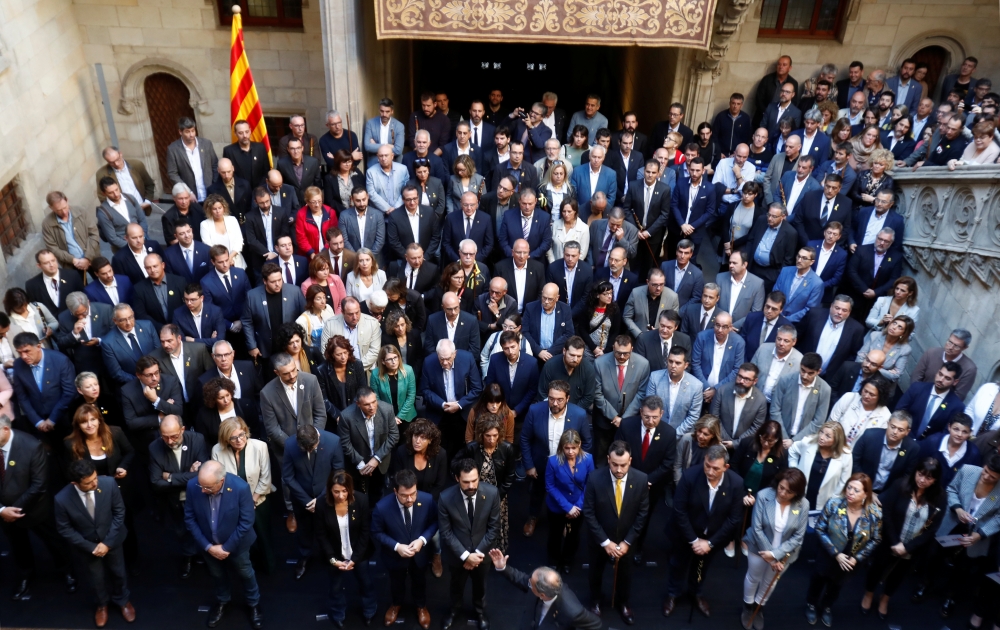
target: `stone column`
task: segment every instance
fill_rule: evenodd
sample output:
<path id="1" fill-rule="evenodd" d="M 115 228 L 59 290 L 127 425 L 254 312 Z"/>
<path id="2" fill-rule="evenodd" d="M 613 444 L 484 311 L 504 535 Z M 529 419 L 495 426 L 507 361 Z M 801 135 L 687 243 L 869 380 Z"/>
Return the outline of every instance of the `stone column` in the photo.
<path id="1" fill-rule="evenodd" d="M 363 115 L 366 98 L 364 74 L 364 13 L 359 0 L 319 0 L 324 62 L 324 71 L 328 108 L 336 109 L 342 113 L 349 113 L 352 131 L 361 139 L 364 121 Z"/>

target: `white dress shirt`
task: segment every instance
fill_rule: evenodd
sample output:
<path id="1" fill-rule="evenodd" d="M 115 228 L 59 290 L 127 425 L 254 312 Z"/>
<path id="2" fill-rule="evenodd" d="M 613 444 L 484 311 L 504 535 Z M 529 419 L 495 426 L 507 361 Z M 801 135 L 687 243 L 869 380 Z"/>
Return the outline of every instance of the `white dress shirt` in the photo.
<path id="1" fill-rule="evenodd" d="M 746 272 L 741 280 L 737 280 L 734 276 L 731 275 L 731 288 L 730 301 L 728 310 L 731 314 L 733 312 L 738 301 L 739 296 L 745 285 L 746 279 Z"/>
<path id="2" fill-rule="evenodd" d="M 595 173 L 592 168 L 588 172 L 589 176 L 590 186 L 590 190 L 591 194 L 597 190 L 597 186 L 600 173 L 600 169 Z"/>
<path id="3" fill-rule="evenodd" d="M 127 162 L 123 162 L 123 168 L 119 170 L 112 167 L 119 185 L 121 192 L 126 195 L 131 195 L 139 203 L 145 203 L 146 201 L 135 185 L 134 181 L 128 168 Z"/>
<path id="4" fill-rule="evenodd" d="M 186 383 L 184 367 L 183 345 L 180 343 L 177 355 L 168 355 L 182 388 L 182 392 L 185 402 L 188 402 L 188 394 L 186 390 Z"/>
<path id="5" fill-rule="evenodd" d="M 197 201 L 201 202 L 205 200 L 207 191 L 204 182 L 204 175 L 200 156 L 199 143 L 197 138 L 193 149 L 182 142 L 187 158 L 193 172 L 196 185 L 196 191 Z"/>
<path id="6" fill-rule="evenodd" d="M 235 371 L 235 368 L 231 368 L 231 376 L 228 376 L 218 369 L 216 370 L 221 378 L 224 378 L 232 382 L 235 387 L 235 391 L 232 398 L 239 400 L 241 397 L 241 391 L 240 382 L 238 376 Z"/>
<path id="7" fill-rule="evenodd" d="M 721 344 L 716 341 L 713 352 L 713 363 L 712 370 L 707 379 L 706 383 L 708 387 L 715 387 L 718 383 L 720 379 L 720 372 L 724 355 L 728 341 L 728 334 L 726 338 Z"/>
<path id="8" fill-rule="evenodd" d="M 148 278 L 148 274 L 144 266 L 144 261 L 147 255 L 147 250 L 144 244 L 139 253 L 136 253 L 133 249 L 129 248 L 130 253 L 132 254 L 136 262 L 143 273 L 144 277 Z"/>
<path id="9" fill-rule="evenodd" d="M 792 428 L 790 432 L 790 437 L 794 437 L 800 430 L 803 419 L 802 417 L 805 404 L 812 390 L 812 386 L 804 386 L 800 376 L 798 383 L 799 390 L 795 417 Z"/>
<path id="10" fill-rule="evenodd" d="M 527 265 L 520 268 L 518 268 L 515 262 L 514 269 L 514 276 L 517 295 L 517 307 L 519 313 L 523 311 L 526 288 Z"/>
<path id="11" fill-rule="evenodd" d="M 737 438 L 738 436 L 737 430 L 744 407 L 750 396 L 752 389 L 743 396 L 736 394 L 734 398 L 734 416 L 731 434 L 732 438 Z"/>
<path id="12" fill-rule="evenodd" d="M 292 408 L 294 413 L 298 414 L 297 403 L 297 383 L 293 383 L 292 385 L 285 385 L 283 382 L 283 388 Z"/>
<path id="13" fill-rule="evenodd" d="M 798 200 L 802 193 L 809 176 L 808 175 L 800 180 L 797 176 L 793 181 L 793 185 L 787 197 L 788 201 L 787 205 L 788 211 L 788 215 L 787 220 L 791 220 L 793 214 Z"/>
<path id="14" fill-rule="evenodd" d="M 944 435 L 940 444 L 939 450 L 946 461 L 949 467 L 954 467 L 965 455 L 967 448 L 967 442 L 963 442 L 953 455 L 949 455 L 948 442 L 951 435 Z"/>
<path id="15" fill-rule="evenodd" d="M 119 199 L 117 203 L 113 202 L 109 199 L 107 199 L 109 205 L 119 214 L 125 218 L 125 220 L 131 222 L 129 214 L 127 205 L 124 196 Z"/>
<path id="16" fill-rule="evenodd" d="M 459 321 L 459 317 L 453 322 L 445 318 L 446 322 L 446 327 L 448 338 L 450 341 L 454 342 L 455 335 L 457 331 L 457 326 Z"/>
<path id="17" fill-rule="evenodd" d="M 824 243 L 820 248 L 818 257 L 817 266 L 815 271 L 817 275 L 821 275 L 829 261 L 835 249 L 836 245 L 828 250 L 826 248 Z"/>
<path id="18" fill-rule="evenodd" d="M 59 287 L 60 279 L 58 269 L 55 276 L 50 277 L 42 273 L 43 279 L 43 283 L 48 293 L 50 298 L 54 304 L 59 305 L 60 303 L 58 287 Z"/>
<path id="19" fill-rule="evenodd" d="M 349 524 L 350 516 L 348 512 L 342 516 L 337 515 L 338 525 L 340 531 L 341 543 L 341 552 L 345 561 L 350 561 L 353 554 L 353 550 L 351 546 L 349 532 Z"/>
<path id="20" fill-rule="evenodd" d="M 764 383 L 763 392 L 766 398 L 770 401 L 771 394 L 786 364 L 791 353 L 787 354 L 783 359 L 779 357 L 774 349 L 770 367 Z"/>
<path id="21" fill-rule="evenodd" d="M 559 441 L 564 431 L 564 427 L 566 418 L 566 410 L 564 409 L 562 416 L 556 416 L 550 411 L 548 418 L 548 451 L 550 456 L 557 454 Z"/>
<path id="22" fill-rule="evenodd" d="M 623 504 L 624 502 L 624 497 L 627 487 L 628 489 L 627 479 L 628 475 L 627 474 L 620 480 L 621 485 L 622 493 Z M 614 498 L 615 487 L 619 480 L 616 479 L 613 474 L 611 474 L 612 484 L 612 495 Z M 609 539 L 605 539 L 601 544 L 602 547 L 606 547 L 611 544 L 615 544 Z"/>
<path id="23" fill-rule="evenodd" d="M 836 324 L 828 317 L 825 324 L 817 345 L 816 352 L 822 356 L 823 360 L 823 369 L 825 370 L 839 342 L 844 330 L 844 322 Z"/>

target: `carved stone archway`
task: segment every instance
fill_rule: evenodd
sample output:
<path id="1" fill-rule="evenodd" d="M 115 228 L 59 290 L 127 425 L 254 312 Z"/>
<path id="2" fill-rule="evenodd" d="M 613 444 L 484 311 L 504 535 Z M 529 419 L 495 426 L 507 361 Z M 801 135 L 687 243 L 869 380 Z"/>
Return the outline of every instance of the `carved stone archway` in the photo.
<path id="1" fill-rule="evenodd" d="M 920 34 L 895 49 L 889 63 L 889 68 L 897 70 L 904 60 L 912 56 L 922 49 L 933 46 L 939 46 L 948 52 L 950 58 L 949 63 L 943 74 L 957 72 L 962 61 L 967 55 L 963 36 L 956 32 L 948 30 L 940 30 Z"/>

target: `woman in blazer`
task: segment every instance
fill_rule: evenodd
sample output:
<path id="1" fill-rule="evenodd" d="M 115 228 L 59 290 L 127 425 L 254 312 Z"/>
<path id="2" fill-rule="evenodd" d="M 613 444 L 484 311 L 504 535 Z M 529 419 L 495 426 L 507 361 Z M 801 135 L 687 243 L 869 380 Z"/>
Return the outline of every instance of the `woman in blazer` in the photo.
<path id="1" fill-rule="evenodd" d="M 879 617 L 884 620 L 888 613 L 889 600 L 910 571 L 914 553 L 924 553 L 929 547 L 943 517 L 946 506 L 946 496 L 940 482 L 942 473 L 940 462 L 933 458 L 926 458 L 918 464 L 913 473 L 898 480 L 879 496 L 883 512 L 882 542 L 876 550 L 866 580 L 866 588 L 861 604 L 862 611 L 866 614 L 870 611 L 875 591 L 879 585 L 884 585 L 878 608 Z"/>
<path id="2" fill-rule="evenodd" d="M 784 572 L 799 556 L 808 522 L 808 503 L 804 496 L 806 485 L 805 477 L 800 470 L 786 468 L 775 475 L 771 487 L 766 487 L 757 495 L 752 514 L 752 525 L 743 539 L 748 551 L 748 567 L 744 582 L 742 624 L 745 630 L 763 625 L 763 609 L 773 592 L 772 584 L 778 572 Z"/>
<path id="3" fill-rule="evenodd" d="M 110 425 L 124 428 L 125 425 L 120 404 L 116 397 L 101 388 L 98 376 L 93 372 L 86 371 L 78 374 L 74 382 L 79 395 L 73 401 L 68 408 L 67 415 L 73 418 L 77 409 L 84 404 L 91 404 L 96 406 L 101 413 L 104 422 Z M 4 400 L 3 386 L 0 386 L 0 403 Z M 4 408 L 0 406 L 0 413 L 5 413 Z M 14 417 L 12 414 L 7 417 Z"/>
<path id="4" fill-rule="evenodd" d="M 478 197 L 484 182 L 483 176 L 477 173 L 474 160 L 469 155 L 459 155 L 455 162 L 453 173 L 449 179 L 446 206 L 447 214 L 461 209 L 461 198 L 464 193 L 469 192 L 476 193 Z"/>
<path id="5" fill-rule="evenodd" d="M 902 276 L 894 282 L 891 295 L 884 296 L 877 298 L 875 303 L 868 315 L 865 322 L 869 329 L 882 330 L 897 316 L 906 315 L 913 321 L 914 325 L 918 322 L 920 309 L 917 305 L 917 283 L 912 277 Z"/>
<path id="6" fill-rule="evenodd" d="M 623 329 L 621 312 L 614 298 L 613 287 L 609 281 L 602 280 L 591 287 L 585 306 L 574 317 L 574 327 L 578 335 L 582 337 L 587 347 L 585 355 L 595 358 L 612 351 L 614 340 Z"/>
<path id="7" fill-rule="evenodd" d="M 354 167 L 353 160 L 349 151 L 342 149 L 335 152 L 332 170 L 324 177 L 324 193 L 323 197 L 327 205 L 335 209 L 337 216 L 348 208 L 353 207 L 351 196 L 351 191 L 357 187 L 365 188 L 366 184 L 365 176 Z"/>
<path id="8" fill-rule="evenodd" d="M 572 196 L 568 196 L 561 201 L 558 214 L 553 214 L 554 219 L 552 229 L 552 245 L 547 255 L 548 262 L 553 262 L 557 260 L 562 260 L 565 243 L 575 240 L 580 246 L 580 260 L 586 259 L 590 244 L 589 226 L 579 216 L 579 207 L 576 200 Z"/>
<path id="9" fill-rule="evenodd" d="M 863 345 L 857 356 L 857 361 L 863 361 L 870 350 L 875 349 L 883 350 L 886 357 L 879 372 L 893 384 L 890 394 L 895 390 L 895 385 L 901 374 L 905 372 L 912 350 L 909 340 L 915 325 L 914 320 L 905 314 L 897 314 L 883 330 L 875 330 L 868 334 Z"/>
<path id="10" fill-rule="evenodd" d="M 303 192 L 305 205 L 297 211 L 295 223 L 295 243 L 296 253 L 310 260 L 327 247 L 326 236 L 330 228 L 338 226 L 337 215 L 331 207 L 323 204 L 323 193 L 317 186 L 310 186 Z"/>
<path id="11" fill-rule="evenodd" d="M 424 354 L 421 340 L 420 331 L 414 328 L 409 318 L 401 311 L 397 310 L 384 315 L 384 326 L 381 341 L 381 346 L 391 345 L 398 349 L 404 362 L 413 372 L 415 382 L 420 383 Z"/>
<path id="12" fill-rule="evenodd" d="M 496 414 L 488 414 L 481 417 L 476 424 L 475 441 L 468 443 L 463 451 L 456 455 L 455 459 L 471 458 L 475 461 L 482 480 L 497 487 L 500 499 L 500 531 L 496 541 L 496 548 L 506 552 L 508 545 L 509 515 L 508 506 L 508 493 L 514 481 L 516 458 L 514 446 L 510 443 L 503 440 L 503 418 Z"/>
<path id="13" fill-rule="evenodd" d="M 194 422 L 194 429 L 205 438 L 206 445 L 216 445 L 221 425 L 227 419 L 239 417 L 243 417 L 243 411 L 239 401 L 235 397 L 235 384 L 227 378 L 215 377 L 207 382 L 203 389 L 203 399 L 204 405 L 199 409 Z"/>
<path id="14" fill-rule="evenodd" d="M 5 293 L 3 301 L 4 310 L 10 319 L 10 326 L 6 337 L 11 343 L 18 333 L 25 332 L 31 332 L 37 335 L 45 349 L 54 349 L 54 340 L 49 339 L 59 327 L 58 321 L 44 304 L 30 302 L 26 292 L 21 287 L 15 287 L 10 289 Z"/>
<path id="15" fill-rule="evenodd" d="M 375 254 L 370 249 L 362 247 L 357 251 L 354 268 L 348 274 L 345 282 L 346 294 L 357 299 L 361 302 L 366 301 L 376 290 L 381 290 L 387 280 L 386 272 L 379 269 Z"/>
<path id="16" fill-rule="evenodd" d="M 850 449 L 867 429 L 887 428 L 891 413 L 887 406 L 892 384 L 880 374 L 874 374 L 862 382 L 858 392 L 846 392 L 833 406 L 827 421 L 838 422 L 842 427 Z"/>
<path id="17" fill-rule="evenodd" d="M 329 260 L 324 256 L 319 256 L 312 259 L 309 263 L 309 277 L 302 282 L 301 289 L 306 299 L 307 309 L 311 303 L 308 296 L 309 289 L 315 286 L 323 293 L 326 299 L 326 304 L 332 311 L 334 315 L 340 314 L 342 300 L 347 294 L 343 280 L 336 274 L 332 274 Z"/>
<path id="18" fill-rule="evenodd" d="M 771 488 L 773 480 L 779 472 L 788 468 L 788 455 L 783 446 L 781 424 L 773 420 L 767 420 L 759 428 L 753 439 L 740 441 L 731 462 L 731 466 L 743 480 L 745 493 L 744 502 L 746 510 L 752 509 L 759 492 L 763 489 Z M 737 538 L 742 538 L 746 528 L 737 532 Z M 747 545 L 743 543 L 743 554 L 747 555 Z M 727 546 L 727 555 L 734 550 Z M 749 524 L 744 520 L 744 526 Z"/>
<path id="19" fill-rule="evenodd" d="M 679 482 L 685 471 L 689 468 L 702 465 L 705 453 L 711 446 L 721 444 L 722 440 L 721 423 L 719 417 L 709 414 L 705 414 L 700 417 L 693 427 L 691 433 L 685 434 L 677 441 L 677 448 L 674 466 L 674 480 L 675 484 Z"/>
<path id="20" fill-rule="evenodd" d="M 381 349 L 370 377 L 370 385 L 377 395 L 378 400 L 391 404 L 393 408 L 397 425 L 410 422 L 416 417 L 415 404 L 416 381 L 412 369 L 403 363 L 399 349 L 392 345 L 385 345 Z"/>
<path id="21" fill-rule="evenodd" d="M 556 217 L 561 213 L 556 211 L 561 209 L 564 203 L 576 199 L 576 190 L 569 181 L 572 168 L 567 162 L 559 160 L 552 165 L 540 183 L 539 193 L 541 197 L 539 201 L 545 211 Z"/>
<path id="22" fill-rule="evenodd" d="M 801 470 L 806 478 L 807 484 L 806 497 L 810 505 L 810 509 L 814 516 L 825 506 L 827 501 L 841 491 L 851 475 L 853 463 L 850 450 L 847 446 L 843 428 L 838 422 L 827 422 L 822 425 L 817 433 L 793 444 L 789 450 L 789 466 Z"/>
<path id="23" fill-rule="evenodd" d="M 883 190 L 894 190 L 894 180 L 889 174 L 894 164 L 894 160 L 891 152 L 884 149 L 876 149 L 870 154 L 871 167 L 866 170 L 860 170 L 851 191 L 849 191 L 849 196 L 856 209 L 872 205 L 878 193 Z"/>
<path id="24" fill-rule="evenodd" d="M 347 609 L 347 598 L 344 591 L 346 575 L 351 574 L 357 579 L 365 625 L 370 625 L 377 611 L 377 591 L 373 586 L 368 559 L 372 556 L 373 548 L 370 533 L 371 515 L 367 497 L 363 492 L 354 493 L 352 477 L 343 470 L 333 470 L 329 475 L 324 496 L 316 501 L 315 516 L 315 534 L 318 545 L 329 565 L 330 584 L 328 597 L 329 619 L 339 627 L 343 627 Z"/>
<path id="25" fill-rule="evenodd" d="M 273 484 L 268 448 L 266 442 L 256 439 L 252 439 L 250 429 L 240 416 L 225 419 L 219 427 L 218 442 L 212 448 L 212 459 L 221 463 L 227 473 L 237 475 L 250 486 L 255 507 L 254 530 L 258 537 L 251 549 L 251 554 L 256 556 L 257 563 L 266 574 L 272 574 L 275 568 L 275 559 L 270 528 L 271 503 L 268 499 L 269 495 L 277 489 Z"/>
<path id="26" fill-rule="evenodd" d="M 342 411 L 353 403 L 359 387 L 368 387 L 368 382 L 362 362 L 354 357 L 353 348 L 347 338 L 336 334 L 330 340 L 325 351 L 326 362 L 318 367 L 316 373 L 326 405 L 328 420 L 327 430 L 335 432 Z"/>
<path id="27" fill-rule="evenodd" d="M 446 203 L 447 201 L 443 183 L 439 178 L 430 176 L 430 161 L 426 158 L 416 158 L 414 162 L 415 185 L 417 185 L 420 194 L 419 203 L 431 208 L 435 215 L 435 221 L 440 222 L 447 212 Z"/>
<path id="28" fill-rule="evenodd" d="M 238 219 L 230 214 L 228 204 L 222 196 L 217 194 L 210 194 L 206 199 L 203 206 L 207 218 L 201 223 L 200 228 L 201 241 L 209 247 L 219 244 L 227 247 L 230 252 L 232 264 L 241 269 L 246 269 L 246 263 L 242 253 L 244 245 L 244 238 Z"/>
<path id="29" fill-rule="evenodd" d="M 833 497 L 826 503 L 815 527 L 821 544 L 807 594 L 806 619 L 811 626 L 817 621 L 817 609 L 821 612 L 823 625 L 832 627 L 832 605 L 836 602 L 844 582 L 854 573 L 854 569 L 869 558 L 881 541 L 882 511 L 874 499 L 871 487 L 871 480 L 865 473 L 854 473 L 849 479 L 840 495 Z"/>
<path id="30" fill-rule="evenodd" d="M 546 502 L 549 512 L 549 533 L 547 547 L 547 563 L 561 573 L 573 565 L 579 543 L 580 533 L 584 526 L 582 515 L 585 485 L 590 472 L 594 470 L 594 458 L 582 450 L 582 438 L 577 431 L 571 429 L 564 432 L 560 439 L 555 455 L 549 457 L 545 474 Z"/>

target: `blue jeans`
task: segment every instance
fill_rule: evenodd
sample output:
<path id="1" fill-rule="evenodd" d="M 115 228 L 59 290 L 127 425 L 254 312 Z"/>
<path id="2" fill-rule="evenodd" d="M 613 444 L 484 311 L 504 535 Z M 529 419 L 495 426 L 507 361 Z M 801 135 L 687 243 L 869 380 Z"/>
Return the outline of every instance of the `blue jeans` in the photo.
<path id="1" fill-rule="evenodd" d="M 356 562 L 354 569 L 350 571 L 344 571 L 329 564 L 330 587 L 329 585 L 328 603 L 330 618 L 336 621 L 344 621 L 347 612 L 346 579 L 352 573 L 357 581 L 362 604 L 362 611 L 365 619 L 374 617 L 377 611 L 378 603 L 377 593 L 373 587 L 370 567 L 368 561 Z"/>
<path id="2" fill-rule="evenodd" d="M 220 561 L 207 552 L 203 552 L 207 568 L 215 584 L 217 602 L 228 603 L 231 599 L 231 591 L 226 573 L 226 567 L 231 566 L 236 569 L 243 583 L 244 597 L 248 605 L 255 606 L 259 603 L 260 595 L 255 573 L 247 550 L 237 554 L 231 554 L 224 560 Z"/>

